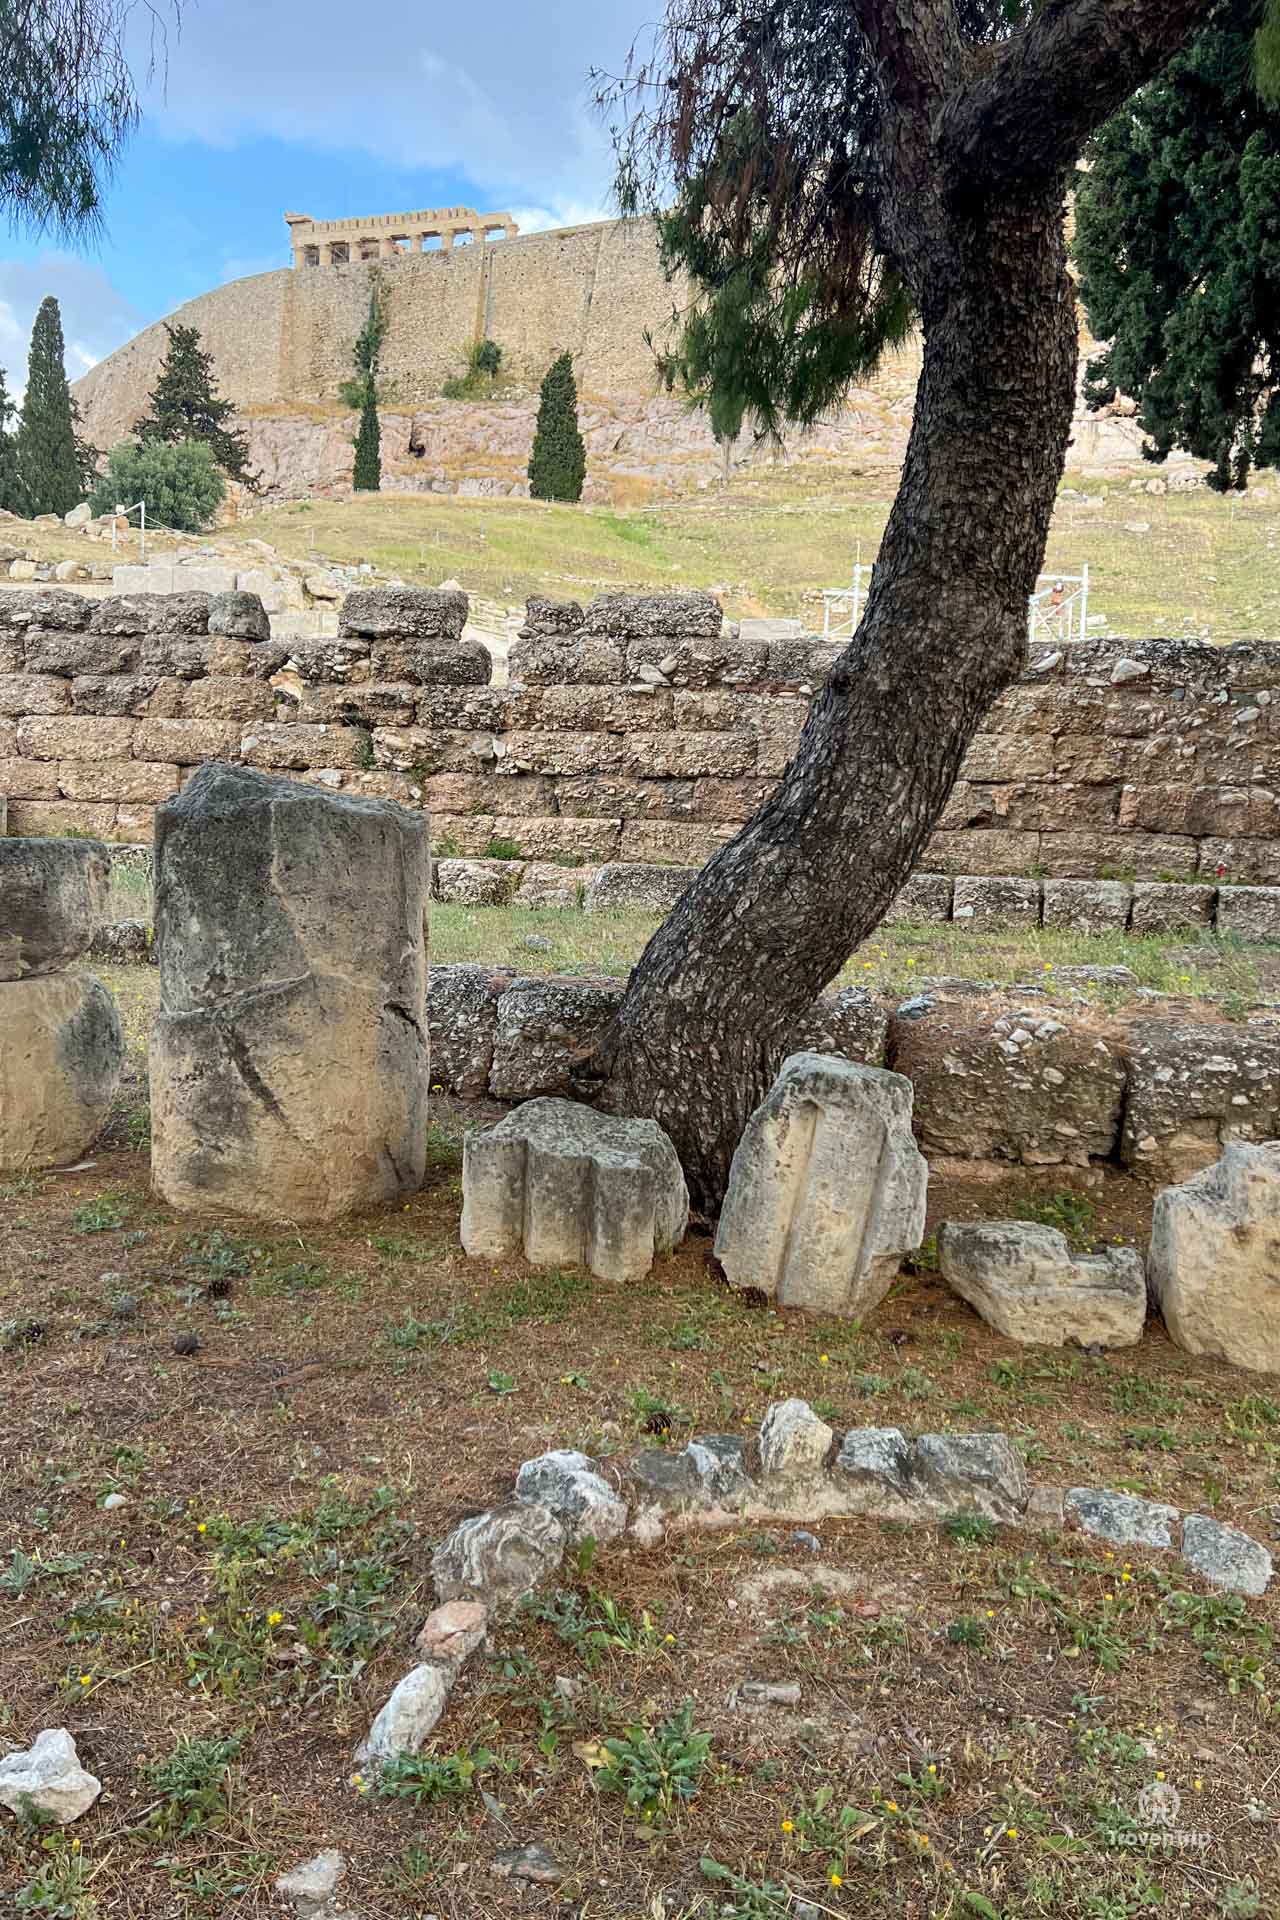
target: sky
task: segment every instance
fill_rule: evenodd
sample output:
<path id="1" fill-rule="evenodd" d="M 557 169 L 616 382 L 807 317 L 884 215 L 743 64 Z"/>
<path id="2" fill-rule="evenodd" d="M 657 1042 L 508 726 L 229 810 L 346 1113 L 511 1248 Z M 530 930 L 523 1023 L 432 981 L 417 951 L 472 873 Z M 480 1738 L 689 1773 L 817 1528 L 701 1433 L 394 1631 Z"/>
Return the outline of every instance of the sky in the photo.
<path id="1" fill-rule="evenodd" d="M 168 30 L 150 75 L 152 42 L 139 9 L 133 65 L 145 116 L 106 194 L 104 234 L 74 249 L 37 235 L 0 232 L 0 358 L 11 392 L 22 392 L 31 324 L 41 299 L 50 292 L 61 302 L 69 377 L 76 378 L 142 327 L 215 284 L 290 264 L 285 209 L 325 219 L 457 204 L 512 212 L 524 232 L 608 216 L 611 157 L 608 131 L 591 108 L 591 68 L 618 71 L 633 40 L 655 16 L 654 0 L 490 0 L 486 8 L 371 0 L 184 0 L 181 24 Z"/>

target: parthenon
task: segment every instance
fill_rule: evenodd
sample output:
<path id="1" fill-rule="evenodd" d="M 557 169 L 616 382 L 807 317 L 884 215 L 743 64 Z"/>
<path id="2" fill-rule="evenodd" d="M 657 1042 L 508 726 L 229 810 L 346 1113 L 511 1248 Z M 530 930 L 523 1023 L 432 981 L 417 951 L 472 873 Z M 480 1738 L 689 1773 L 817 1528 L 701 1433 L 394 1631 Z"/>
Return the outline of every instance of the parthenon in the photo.
<path id="1" fill-rule="evenodd" d="M 467 207 L 449 207 L 342 220 L 315 221 L 308 215 L 290 212 L 283 215 L 290 230 L 294 267 L 308 267 L 367 262 L 436 250 L 449 251 L 456 245 L 479 244 L 517 236 L 518 228 L 509 211 L 482 215 Z"/>

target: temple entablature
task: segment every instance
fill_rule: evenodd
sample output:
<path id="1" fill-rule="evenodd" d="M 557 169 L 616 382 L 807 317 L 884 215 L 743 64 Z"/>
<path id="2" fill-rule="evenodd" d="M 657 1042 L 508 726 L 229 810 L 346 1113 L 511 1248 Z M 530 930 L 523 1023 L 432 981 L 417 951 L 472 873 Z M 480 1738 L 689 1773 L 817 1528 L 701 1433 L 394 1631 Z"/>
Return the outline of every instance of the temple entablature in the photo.
<path id="1" fill-rule="evenodd" d="M 455 246 L 480 245 L 517 236 L 518 226 L 508 211 L 480 214 L 468 207 L 448 207 L 343 220 L 314 221 L 309 215 L 289 212 L 284 217 L 290 231 L 294 267 L 307 267 L 366 263 L 433 251 L 451 251 Z"/>

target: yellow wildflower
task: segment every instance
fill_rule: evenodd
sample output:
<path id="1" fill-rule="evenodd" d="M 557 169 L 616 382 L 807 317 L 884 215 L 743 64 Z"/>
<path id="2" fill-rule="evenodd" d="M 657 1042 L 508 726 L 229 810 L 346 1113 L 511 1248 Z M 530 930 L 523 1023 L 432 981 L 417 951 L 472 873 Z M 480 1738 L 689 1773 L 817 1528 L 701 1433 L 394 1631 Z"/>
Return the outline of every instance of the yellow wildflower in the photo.
<path id="1" fill-rule="evenodd" d="M 274 1627 L 280 1625 L 283 1619 L 283 1614 L 279 1611 L 272 1611 L 267 1618 L 267 1623 L 269 1627 Z"/>
<path id="2" fill-rule="evenodd" d="M 785 1834 L 791 1834 L 794 1830 L 794 1822 L 789 1819 L 784 1819 L 781 1823 L 781 1831 Z"/>

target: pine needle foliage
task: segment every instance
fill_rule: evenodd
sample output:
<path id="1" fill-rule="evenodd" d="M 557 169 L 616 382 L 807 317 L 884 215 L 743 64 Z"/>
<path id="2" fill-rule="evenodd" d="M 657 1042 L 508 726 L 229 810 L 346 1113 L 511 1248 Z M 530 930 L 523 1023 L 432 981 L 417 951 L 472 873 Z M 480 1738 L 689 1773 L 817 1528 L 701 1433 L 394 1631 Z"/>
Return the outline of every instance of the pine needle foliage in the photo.
<path id="1" fill-rule="evenodd" d="M 177 444 L 196 440 L 207 444 L 216 463 L 231 480 L 252 486 L 247 435 L 233 425 L 236 414 L 234 403 L 219 396 L 212 355 L 203 349 L 201 333 L 196 327 L 165 323 L 168 345 L 155 388 L 151 391 L 149 413 L 135 424 L 134 432 L 141 443 Z"/>
<path id="2" fill-rule="evenodd" d="M 65 373 L 65 347 L 58 301 L 48 295 L 38 310 L 31 338 L 26 391 L 16 443 L 17 461 L 26 510 L 31 516 L 53 513 L 63 516 L 86 496 L 85 462 L 87 453 L 76 431 L 79 417 Z"/>

